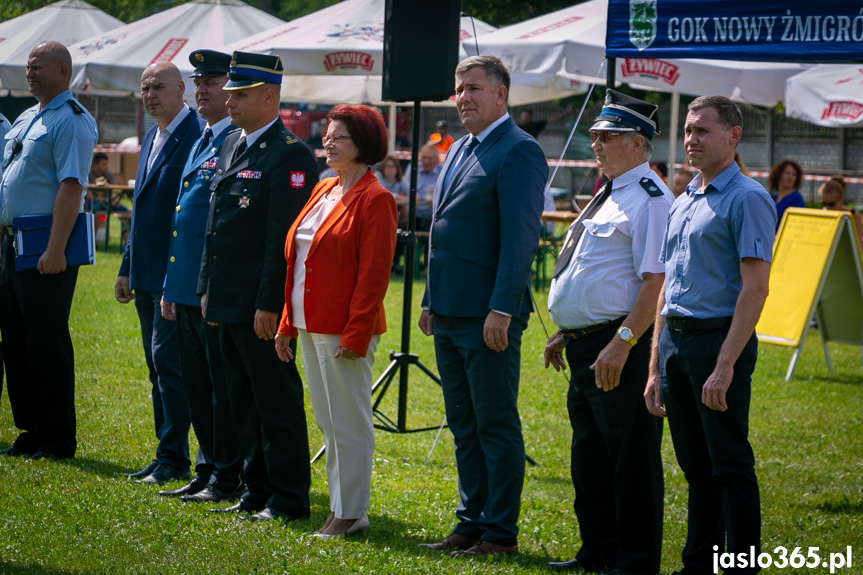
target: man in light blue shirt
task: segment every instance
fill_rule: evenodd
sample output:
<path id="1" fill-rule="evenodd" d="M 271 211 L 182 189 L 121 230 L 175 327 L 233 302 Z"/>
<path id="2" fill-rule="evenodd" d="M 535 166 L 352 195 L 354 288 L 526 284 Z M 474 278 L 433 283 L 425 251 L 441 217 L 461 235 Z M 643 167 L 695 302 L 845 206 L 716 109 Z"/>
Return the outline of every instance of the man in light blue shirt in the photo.
<path id="1" fill-rule="evenodd" d="M 3 249 L 0 267 L 0 328 L 4 343 L 9 397 L 15 423 L 22 432 L 5 454 L 40 458 L 61 459 L 74 456 L 77 447 L 74 396 L 74 352 L 68 326 L 68 322 L 79 267 L 66 265 L 66 244 L 82 206 L 92 152 L 98 138 L 95 120 L 72 96 L 68 89 L 72 67 L 70 53 L 61 43 L 46 42 L 36 46 L 30 53 L 26 74 L 31 93 L 39 103 L 22 113 L 7 135 L 3 159 L 3 176 L 0 182 L 0 223 L 3 230 Z M 25 215 L 53 215 L 48 245 L 35 270 L 15 271 L 13 218 Z"/>
<path id="2" fill-rule="evenodd" d="M 441 172 L 440 156 L 435 144 L 426 144 L 421 149 L 419 155 L 420 164 L 418 171 L 416 188 L 417 192 L 416 215 L 418 230 L 427 231 L 430 227 L 432 215 L 432 202 L 434 189 Z M 409 186 L 411 178 L 411 167 L 407 168 L 403 179 Z"/>
<path id="3" fill-rule="evenodd" d="M 682 553 L 683 575 L 713 573 L 714 554 L 727 551 L 736 555 L 760 551 L 760 495 L 748 433 L 751 378 L 757 360 L 757 341 L 754 330 L 767 296 L 776 214 L 772 200 L 760 184 L 741 174 L 733 155 L 742 134 L 742 115 L 735 104 L 723 96 L 704 96 L 691 102 L 685 125 L 685 149 L 691 165 L 701 171 L 674 204 L 670 214 L 662 258 L 665 263 L 665 292 L 660 297 L 648 384 L 645 393 L 647 407 L 654 415 L 667 416 L 677 458 L 689 485 L 688 536 Z M 745 574 L 758 573 L 758 565 L 726 569 L 726 573 Z"/>

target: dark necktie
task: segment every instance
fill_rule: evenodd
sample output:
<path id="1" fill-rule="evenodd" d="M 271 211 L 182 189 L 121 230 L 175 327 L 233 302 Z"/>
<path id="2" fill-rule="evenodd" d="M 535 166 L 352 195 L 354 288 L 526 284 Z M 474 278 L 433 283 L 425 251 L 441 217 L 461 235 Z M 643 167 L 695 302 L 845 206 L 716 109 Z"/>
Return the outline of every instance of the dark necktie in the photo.
<path id="1" fill-rule="evenodd" d="M 204 133 L 201 143 L 198 148 L 196 155 L 200 155 L 203 151 L 207 149 L 212 139 L 213 133 L 211 128 L 207 128 Z"/>
<path id="2" fill-rule="evenodd" d="M 593 217 L 605 201 L 610 195 L 612 186 L 612 182 L 608 181 L 600 192 L 590 203 L 576 221 L 573 228 L 572 233 L 560 253 L 553 272 L 554 279 L 566 268 L 569 263 L 581 237 L 585 229 L 582 222 Z"/>
<path id="3" fill-rule="evenodd" d="M 468 142 L 459 156 L 447 172 L 444 183 L 444 192 L 448 189 L 452 179 L 462 163 L 466 160 L 479 143 L 478 138 L 471 136 Z"/>
<path id="4" fill-rule="evenodd" d="M 240 139 L 234 155 L 234 160 L 238 159 L 246 150 L 247 146 L 246 145 L 246 137 L 244 136 L 240 138 Z"/>

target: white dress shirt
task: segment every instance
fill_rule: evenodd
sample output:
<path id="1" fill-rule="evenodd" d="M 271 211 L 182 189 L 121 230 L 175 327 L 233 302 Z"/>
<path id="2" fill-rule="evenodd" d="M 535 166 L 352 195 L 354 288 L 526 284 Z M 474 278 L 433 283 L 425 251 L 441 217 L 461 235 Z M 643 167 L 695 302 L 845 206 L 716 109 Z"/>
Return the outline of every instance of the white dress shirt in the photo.
<path id="1" fill-rule="evenodd" d="M 567 329 L 587 327 L 625 316 L 630 312 L 643 281 L 643 273 L 664 273 L 664 267 L 659 258 L 663 243 L 668 214 L 674 199 L 672 194 L 646 162 L 612 180 L 612 193 L 592 218 L 582 221 L 585 230 L 568 265 L 552 282 L 549 294 L 548 305 L 551 319 L 558 327 Z M 663 192 L 663 196 L 651 197 L 640 183 L 643 178 L 650 178 Z M 572 233 L 574 222 L 567 234 L 567 239 Z"/>

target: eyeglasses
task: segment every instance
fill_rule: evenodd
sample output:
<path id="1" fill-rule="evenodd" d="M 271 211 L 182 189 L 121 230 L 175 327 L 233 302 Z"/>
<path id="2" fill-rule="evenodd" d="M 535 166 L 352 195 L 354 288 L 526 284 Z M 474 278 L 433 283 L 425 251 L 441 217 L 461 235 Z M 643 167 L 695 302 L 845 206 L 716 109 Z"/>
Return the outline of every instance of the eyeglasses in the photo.
<path id="1" fill-rule="evenodd" d="M 821 203 L 822 207 L 827 208 L 832 208 L 837 205 L 838 202 L 833 201 L 829 202 L 824 202 L 822 201 Z"/>
<path id="2" fill-rule="evenodd" d="M 608 142 L 608 140 L 614 137 L 620 136 L 623 134 L 620 132 L 604 131 L 591 131 L 590 134 L 591 143 L 594 143 L 598 140 L 604 144 Z"/>
<path id="3" fill-rule="evenodd" d="M 353 139 L 348 135 L 335 135 L 333 136 L 323 136 L 322 141 L 323 145 L 326 145 L 330 142 L 337 144 L 342 140 L 348 140 Z"/>

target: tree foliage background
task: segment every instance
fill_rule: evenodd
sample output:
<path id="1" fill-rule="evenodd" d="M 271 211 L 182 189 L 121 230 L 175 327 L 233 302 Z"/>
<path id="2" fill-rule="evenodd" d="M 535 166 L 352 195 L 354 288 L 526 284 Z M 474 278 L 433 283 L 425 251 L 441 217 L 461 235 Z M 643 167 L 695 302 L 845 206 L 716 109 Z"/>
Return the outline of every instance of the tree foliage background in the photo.
<path id="1" fill-rule="evenodd" d="M 497 27 L 502 27 L 560 9 L 581 2 L 570 0 L 462 0 L 462 11 Z M 128 23 L 135 21 L 171 7 L 185 3 L 188 0 L 86 0 L 92 5 Z M 341 0 L 249 0 L 248 3 L 287 21 L 294 19 L 337 3 Z M 52 0 L 1 0 L 0 5 L 0 21 L 4 21 L 51 4 Z M 426 4 L 429 10 L 434 10 L 434 2 Z"/>

